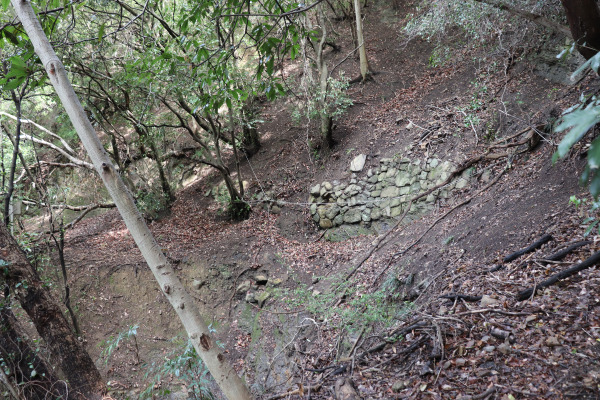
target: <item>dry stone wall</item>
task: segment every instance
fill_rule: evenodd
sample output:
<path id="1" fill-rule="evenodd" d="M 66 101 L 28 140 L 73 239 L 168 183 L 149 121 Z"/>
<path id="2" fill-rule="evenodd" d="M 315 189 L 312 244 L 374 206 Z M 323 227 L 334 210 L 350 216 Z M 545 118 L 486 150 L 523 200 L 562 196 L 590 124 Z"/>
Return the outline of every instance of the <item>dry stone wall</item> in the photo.
<path id="1" fill-rule="evenodd" d="M 321 228 L 326 229 L 348 224 L 358 224 L 369 225 L 374 221 L 397 217 L 403 214 L 411 198 L 446 180 L 456 167 L 452 163 L 435 158 L 423 160 L 404 158 L 382 158 L 377 168 L 369 168 L 365 174 L 362 170 L 366 156 L 360 155 L 352 161 L 350 169 L 353 173 L 349 182 L 323 182 L 310 188 L 310 212 L 313 219 Z M 412 219 L 429 211 L 438 198 L 448 198 L 450 190 L 465 188 L 468 183 L 468 171 L 450 184 L 413 204 L 407 214 Z"/>

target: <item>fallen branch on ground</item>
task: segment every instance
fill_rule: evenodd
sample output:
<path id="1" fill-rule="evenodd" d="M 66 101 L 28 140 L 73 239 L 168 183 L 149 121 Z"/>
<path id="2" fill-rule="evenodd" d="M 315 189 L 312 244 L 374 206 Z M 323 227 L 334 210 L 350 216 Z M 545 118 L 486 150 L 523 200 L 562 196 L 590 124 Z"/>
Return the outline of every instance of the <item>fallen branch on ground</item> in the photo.
<path id="1" fill-rule="evenodd" d="M 583 270 L 600 263 L 600 252 L 596 252 L 590 257 L 584 261 L 570 268 L 559 273 L 553 275 L 539 284 L 535 285 L 533 288 L 529 288 L 519 292 L 517 295 L 517 300 L 522 301 L 527 299 L 534 295 L 537 289 L 544 288 L 552 285 L 560 280 L 567 278 Z"/>
<path id="2" fill-rule="evenodd" d="M 463 300 L 469 302 L 476 302 L 481 300 L 482 296 L 463 295 L 463 294 L 450 293 L 445 295 L 439 296 L 439 298 L 447 299 L 455 301 L 456 300 Z"/>
<path id="3" fill-rule="evenodd" d="M 526 248 L 517 251 L 505 257 L 503 260 L 504 264 L 512 261 L 527 253 L 531 252 L 537 249 L 549 241 L 553 239 L 551 235 L 545 234 L 544 236 Z"/>
<path id="4" fill-rule="evenodd" d="M 567 255 L 573 251 L 579 248 L 592 243 L 592 241 L 581 241 L 573 244 L 564 249 L 553 254 L 548 256 L 543 257 L 537 261 L 543 262 L 546 261 L 558 261 L 563 259 Z"/>

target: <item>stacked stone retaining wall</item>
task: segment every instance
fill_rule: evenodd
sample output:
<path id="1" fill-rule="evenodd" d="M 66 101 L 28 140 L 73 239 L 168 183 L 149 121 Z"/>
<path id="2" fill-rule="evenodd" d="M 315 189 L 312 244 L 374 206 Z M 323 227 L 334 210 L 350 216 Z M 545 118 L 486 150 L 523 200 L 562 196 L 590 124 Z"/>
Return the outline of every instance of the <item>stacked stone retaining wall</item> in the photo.
<path id="1" fill-rule="evenodd" d="M 313 219 L 321 228 L 326 229 L 348 224 L 359 224 L 370 225 L 371 221 L 393 218 L 403 214 L 411 198 L 445 181 L 455 168 L 451 162 L 433 158 L 422 160 L 413 160 L 406 158 L 382 158 L 377 168 L 369 168 L 366 173 L 354 173 L 349 182 L 325 181 L 310 188 L 310 212 Z M 448 198 L 450 190 L 464 188 L 468 183 L 468 171 L 443 188 L 412 204 L 408 214 L 412 219 L 429 211 L 438 198 Z"/>

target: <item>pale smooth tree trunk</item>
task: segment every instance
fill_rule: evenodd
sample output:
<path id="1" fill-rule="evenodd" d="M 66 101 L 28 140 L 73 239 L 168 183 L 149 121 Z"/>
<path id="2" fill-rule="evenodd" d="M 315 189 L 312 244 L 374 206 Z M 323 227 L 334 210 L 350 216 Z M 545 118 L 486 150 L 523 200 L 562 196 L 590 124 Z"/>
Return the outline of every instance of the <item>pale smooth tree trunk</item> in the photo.
<path id="1" fill-rule="evenodd" d="M 353 0 L 355 14 L 356 24 L 356 29 L 358 46 L 359 56 L 360 70 L 363 82 L 369 78 L 370 74 L 370 70 L 365 47 L 364 41 L 361 6 L 360 0 Z"/>
<path id="2" fill-rule="evenodd" d="M 321 39 L 316 50 L 317 60 L 317 65 L 319 76 L 319 86 L 320 130 L 322 150 L 327 154 L 333 145 L 332 128 L 333 122 L 327 102 L 328 83 L 329 73 L 327 64 L 324 58 L 324 48 L 328 35 L 325 16 L 323 9 L 323 4 L 317 5 L 318 19 L 321 29 Z"/>
<path id="3" fill-rule="evenodd" d="M 251 399 L 252 397 L 244 382 L 237 374 L 213 339 L 192 298 L 183 286 L 163 253 L 136 207 L 132 197 L 110 161 L 103 147 L 79 101 L 66 74 L 65 68 L 53 50 L 28 0 L 10 0 L 46 71 L 97 171 L 100 175 L 135 241 L 163 292 L 181 320 L 195 348 L 220 388 L 228 399 Z"/>

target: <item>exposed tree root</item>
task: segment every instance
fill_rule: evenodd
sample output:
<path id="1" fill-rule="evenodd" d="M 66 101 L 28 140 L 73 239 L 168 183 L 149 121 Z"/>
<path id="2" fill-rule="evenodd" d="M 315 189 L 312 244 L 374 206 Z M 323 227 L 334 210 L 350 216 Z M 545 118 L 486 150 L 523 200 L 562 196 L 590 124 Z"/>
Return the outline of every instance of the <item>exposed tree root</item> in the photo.
<path id="1" fill-rule="evenodd" d="M 519 292 L 517 295 L 517 300 L 522 301 L 527 299 L 534 295 L 537 289 L 544 288 L 552 285 L 560 280 L 564 279 L 573 275 L 583 270 L 595 265 L 600 264 L 600 252 L 596 252 L 590 257 L 584 261 L 570 268 L 559 273 L 553 275 L 549 278 L 531 288 L 529 288 Z"/>
<path id="2" fill-rule="evenodd" d="M 531 252 L 537 249 L 549 241 L 553 239 L 551 235 L 545 234 L 544 236 L 526 248 L 522 249 L 510 254 L 503 259 L 503 262 L 506 263 L 510 262 L 518 258 L 523 255 Z"/>

